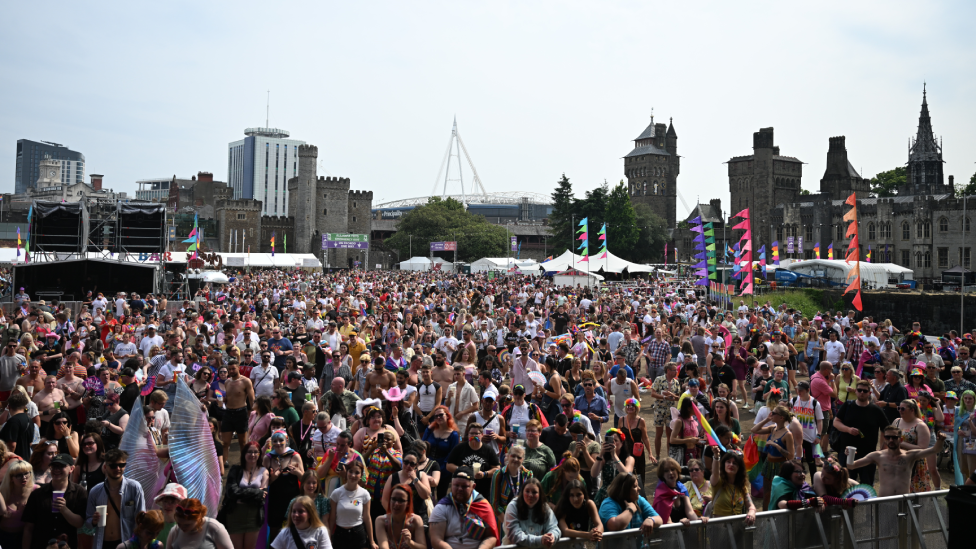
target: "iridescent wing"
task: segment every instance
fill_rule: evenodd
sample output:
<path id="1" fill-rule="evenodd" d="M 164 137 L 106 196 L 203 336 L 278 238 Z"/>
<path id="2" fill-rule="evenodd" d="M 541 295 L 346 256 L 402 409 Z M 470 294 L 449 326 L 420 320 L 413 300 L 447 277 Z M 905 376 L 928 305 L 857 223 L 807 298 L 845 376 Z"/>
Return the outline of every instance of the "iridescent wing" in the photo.
<path id="1" fill-rule="evenodd" d="M 143 488 L 145 501 L 152 502 L 157 494 L 156 486 L 160 470 L 160 461 L 156 453 L 143 412 L 143 396 L 136 399 L 131 412 L 128 423 L 121 439 L 119 448 L 129 454 L 125 473 L 127 477 L 137 481 Z"/>
<path id="2" fill-rule="evenodd" d="M 188 498 L 198 498 L 207 508 L 209 517 L 216 518 L 221 492 L 221 479 L 217 456 L 206 413 L 201 408 L 200 401 L 180 377 L 177 387 L 171 419 L 171 426 L 169 434 L 169 449 L 171 462 L 177 479 L 187 490 Z"/>

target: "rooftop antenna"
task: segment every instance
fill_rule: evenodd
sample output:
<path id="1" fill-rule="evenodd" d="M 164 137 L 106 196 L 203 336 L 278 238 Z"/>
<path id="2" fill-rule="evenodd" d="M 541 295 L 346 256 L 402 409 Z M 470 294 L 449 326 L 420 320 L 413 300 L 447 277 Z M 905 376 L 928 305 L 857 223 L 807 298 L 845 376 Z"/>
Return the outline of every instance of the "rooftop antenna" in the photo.
<path id="1" fill-rule="evenodd" d="M 267 91 L 266 112 L 266 128 L 269 127 L 269 117 L 270 95 L 270 90 Z"/>

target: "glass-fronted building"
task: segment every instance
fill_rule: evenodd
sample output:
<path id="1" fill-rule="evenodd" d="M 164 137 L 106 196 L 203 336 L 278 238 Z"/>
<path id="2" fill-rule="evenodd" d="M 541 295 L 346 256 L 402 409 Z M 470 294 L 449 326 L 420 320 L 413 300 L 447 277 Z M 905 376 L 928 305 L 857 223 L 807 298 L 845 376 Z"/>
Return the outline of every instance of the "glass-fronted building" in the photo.
<path id="1" fill-rule="evenodd" d="M 244 139 L 230 143 L 228 147 L 228 174 L 227 181 L 233 190 L 235 199 L 254 199 L 262 201 L 262 214 L 276 216 L 287 215 L 288 207 L 287 180 L 298 175 L 298 148 L 305 141 L 289 139 L 289 131 L 274 128 L 247 128 Z"/>
<path id="2" fill-rule="evenodd" d="M 63 185 L 72 185 L 85 182 L 85 156 L 79 152 L 73 151 L 62 145 L 48 142 L 19 139 L 16 146 L 15 181 L 14 193 L 19 194 L 26 193 L 27 189 L 36 187 L 36 182 L 40 176 L 39 163 L 47 156 L 61 163 L 61 177 Z"/>

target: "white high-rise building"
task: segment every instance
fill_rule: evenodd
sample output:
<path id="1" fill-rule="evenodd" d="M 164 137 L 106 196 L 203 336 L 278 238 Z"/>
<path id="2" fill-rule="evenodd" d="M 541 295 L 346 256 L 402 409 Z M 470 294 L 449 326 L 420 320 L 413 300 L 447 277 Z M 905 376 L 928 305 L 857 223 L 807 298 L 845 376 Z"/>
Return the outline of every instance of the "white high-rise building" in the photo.
<path id="1" fill-rule="evenodd" d="M 288 139 L 289 131 L 273 128 L 247 128 L 245 132 L 246 138 L 229 144 L 228 169 L 227 183 L 233 188 L 235 199 L 256 199 L 262 202 L 262 215 L 286 216 L 288 211 L 287 180 L 298 176 L 298 146 L 306 143 L 304 141 Z"/>

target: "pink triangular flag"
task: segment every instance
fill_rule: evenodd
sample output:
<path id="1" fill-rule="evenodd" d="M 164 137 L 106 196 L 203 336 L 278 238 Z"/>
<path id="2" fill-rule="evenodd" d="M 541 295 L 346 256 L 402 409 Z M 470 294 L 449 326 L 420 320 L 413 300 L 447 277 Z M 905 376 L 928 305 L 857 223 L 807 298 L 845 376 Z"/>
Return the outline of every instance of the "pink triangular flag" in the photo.
<path id="1" fill-rule="evenodd" d="M 749 219 L 749 209 L 747 208 L 732 216 L 734 217 L 738 217 L 746 219 Z"/>

